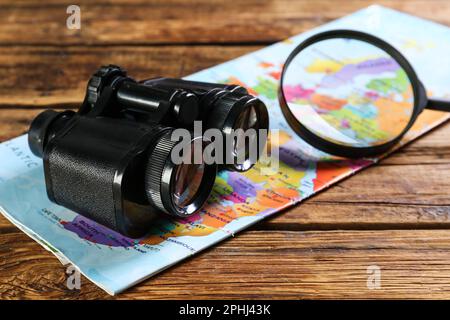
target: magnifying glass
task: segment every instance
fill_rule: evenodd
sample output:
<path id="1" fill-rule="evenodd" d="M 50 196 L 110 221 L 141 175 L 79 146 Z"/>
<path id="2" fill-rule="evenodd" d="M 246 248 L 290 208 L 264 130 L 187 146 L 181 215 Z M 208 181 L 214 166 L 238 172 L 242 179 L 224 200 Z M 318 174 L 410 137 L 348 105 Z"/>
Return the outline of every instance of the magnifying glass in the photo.
<path id="1" fill-rule="evenodd" d="M 333 155 L 351 158 L 367 157 L 382 154 L 395 145 L 411 127 L 419 115 L 425 108 L 450 112 L 450 101 L 443 101 L 428 99 L 423 85 L 418 78 L 413 68 L 401 53 L 383 40 L 365 33 L 348 30 L 333 30 L 314 35 L 303 42 L 290 54 L 283 68 L 279 90 L 279 100 L 282 111 L 287 121 L 294 131 L 305 141 L 318 149 Z"/>

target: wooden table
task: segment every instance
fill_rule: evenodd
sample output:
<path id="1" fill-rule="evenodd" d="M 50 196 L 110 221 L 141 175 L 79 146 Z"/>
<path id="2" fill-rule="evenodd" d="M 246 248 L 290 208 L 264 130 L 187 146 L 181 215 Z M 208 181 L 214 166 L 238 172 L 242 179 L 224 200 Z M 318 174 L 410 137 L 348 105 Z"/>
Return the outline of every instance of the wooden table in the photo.
<path id="1" fill-rule="evenodd" d="M 374 166 L 297 206 L 261 223 L 229 240 L 142 283 L 122 294 L 118 298 L 164 299 L 255 298 L 450 298 L 450 162 L 450 125 L 443 126 Z M 82 30 L 68 30 L 65 26 L 67 1 L 1 0 L 0 5 L 0 140 L 4 141 L 25 132 L 31 119 L 44 108 L 76 108 L 82 100 L 87 78 L 99 65 L 113 63 L 125 66 L 136 78 L 161 75 L 179 77 L 236 57 L 368 6 L 372 1 L 355 0 L 335 1 L 261 1 L 251 0 L 215 2 L 208 0 L 113 1 L 109 4 L 94 5 L 89 1 L 77 1 L 81 6 Z M 111 298 L 83 277 L 81 290 L 67 290 L 65 268 L 51 255 L 0 215 L 0 298 Z M 450 25 L 450 3 L 443 0 L 414 0 L 410 1 L 379 1 L 380 4 Z M 367 289 L 367 268 L 370 264 L 381 267 L 381 289 Z"/>

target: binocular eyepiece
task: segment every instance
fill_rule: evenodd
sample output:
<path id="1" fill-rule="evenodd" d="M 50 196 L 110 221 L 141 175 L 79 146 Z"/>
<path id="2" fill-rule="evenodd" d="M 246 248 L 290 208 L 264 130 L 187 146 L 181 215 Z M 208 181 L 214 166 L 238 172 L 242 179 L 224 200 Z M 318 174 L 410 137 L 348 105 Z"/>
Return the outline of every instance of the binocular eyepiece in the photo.
<path id="1" fill-rule="evenodd" d="M 137 238 L 146 234 L 153 220 L 163 213 L 176 217 L 186 217 L 199 211 L 206 202 L 213 187 L 217 168 L 245 172 L 255 164 L 266 142 L 267 134 L 259 135 L 260 129 L 268 131 L 268 114 L 265 105 L 241 86 L 188 81 L 179 79 L 157 78 L 138 82 L 131 78 L 119 67 L 111 65 L 100 68 L 89 80 L 85 98 L 78 112 L 45 110 L 34 119 L 29 129 L 28 140 L 31 151 L 43 159 L 47 193 L 51 201 L 75 211 L 129 237 Z M 202 153 L 198 158 L 196 150 L 211 148 L 218 161 L 212 162 Z M 217 135 L 208 135 L 209 128 L 218 131 L 221 140 L 229 143 L 216 144 Z M 256 156 L 250 154 L 251 144 L 258 145 Z M 249 139 L 241 138 L 250 129 L 255 130 Z M 196 120 L 201 123 L 201 133 L 195 133 Z M 175 134 L 178 129 L 185 129 L 183 137 Z"/>

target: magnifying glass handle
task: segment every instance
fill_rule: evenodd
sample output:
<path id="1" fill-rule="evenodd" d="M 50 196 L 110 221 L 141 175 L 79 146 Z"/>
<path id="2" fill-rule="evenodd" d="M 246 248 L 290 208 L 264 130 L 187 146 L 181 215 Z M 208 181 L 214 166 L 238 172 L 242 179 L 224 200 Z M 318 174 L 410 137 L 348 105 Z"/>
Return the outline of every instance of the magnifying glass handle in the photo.
<path id="1" fill-rule="evenodd" d="M 450 101 L 433 99 L 428 99 L 428 101 L 425 107 L 426 109 L 442 111 L 450 112 Z"/>

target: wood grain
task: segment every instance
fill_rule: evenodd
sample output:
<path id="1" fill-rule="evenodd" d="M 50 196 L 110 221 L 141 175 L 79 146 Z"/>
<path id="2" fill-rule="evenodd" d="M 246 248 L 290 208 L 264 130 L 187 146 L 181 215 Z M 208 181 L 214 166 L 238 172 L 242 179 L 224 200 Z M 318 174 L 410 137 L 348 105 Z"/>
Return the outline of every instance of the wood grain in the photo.
<path id="1" fill-rule="evenodd" d="M 124 67 L 130 75 L 139 80 L 158 76 L 177 77 L 185 76 L 260 48 L 260 46 L 230 47 L 216 46 L 173 46 L 151 47 L 119 47 L 83 48 L 73 47 L 63 48 L 26 46 L 28 47 L 14 47 L 0 48 L 0 108 L 29 107 L 33 108 L 45 106 L 77 107 L 84 97 L 87 82 L 89 78 L 101 65 L 116 64 Z"/>
<path id="2" fill-rule="evenodd" d="M 236 44 L 254 42 L 269 43 L 281 40 L 368 6 L 372 2 L 357 0 L 334 1 L 324 0 L 284 0 L 280 1 L 264 0 L 211 1 L 207 0 L 170 0 L 146 1 L 142 0 L 124 1 L 125 0 L 95 2 L 87 0 L 77 1 L 81 8 L 82 16 L 82 30 L 68 30 L 65 25 L 67 16 L 66 11 L 68 1 L 29 1 L 5 1 L 0 7 L 0 43 L 5 46 L 34 44 L 62 46 L 69 45 L 121 45 L 183 43 L 217 43 Z M 450 15 L 450 9 L 444 0 L 379 0 L 378 4 L 401 10 L 446 24 Z"/>
<path id="3" fill-rule="evenodd" d="M 447 298 L 450 293 L 450 230 L 411 230 L 349 231 L 275 231 L 253 231 L 245 232 L 160 274 L 116 297 L 122 299 L 206 299 L 229 298 L 262 299 L 355 298 Z M 67 290 L 65 270 L 57 261 L 22 234 L 0 235 L 0 254 L 1 284 L 0 298 L 47 298 L 68 299 L 91 298 L 112 298 L 83 277 L 80 290 Z M 374 265 L 381 269 L 381 289 L 367 289 L 367 268 Z"/>
<path id="4" fill-rule="evenodd" d="M 381 163 L 338 184 L 297 206 L 280 213 L 225 242 L 178 265 L 116 297 L 120 299 L 144 299 L 275 298 L 450 298 L 450 198 L 450 157 L 450 124 L 443 126 L 385 159 Z M 143 0 L 79 1 L 82 11 L 82 30 L 78 31 L 65 28 L 67 1 L 48 0 L 37 3 L 32 0 L 0 0 L 0 142 L 25 132 L 32 118 L 45 108 L 76 108 L 82 100 L 87 79 L 99 65 L 112 63 L 122 65 L 137 79 L 161 75 L 177 77 L 184 76 L 255 50 L 370 5 L 370 1 L 358 0 L 326 1 L 257 1 L 161 0 L 148 2 Z M 81 291 L 67 289 L 65 268 L 51 255 L 0 215 L 0 298 L 55 299 L 71 299 L 112 298 L 83 277 Z M 450 7 L 445 0 L 414 0 L 391 1 L 383 0 L 380 4 L 450 25 Z M 382 274 L 382 289 L 370 290 L 366 287 L 368 265 L 380 266 Z"/>

